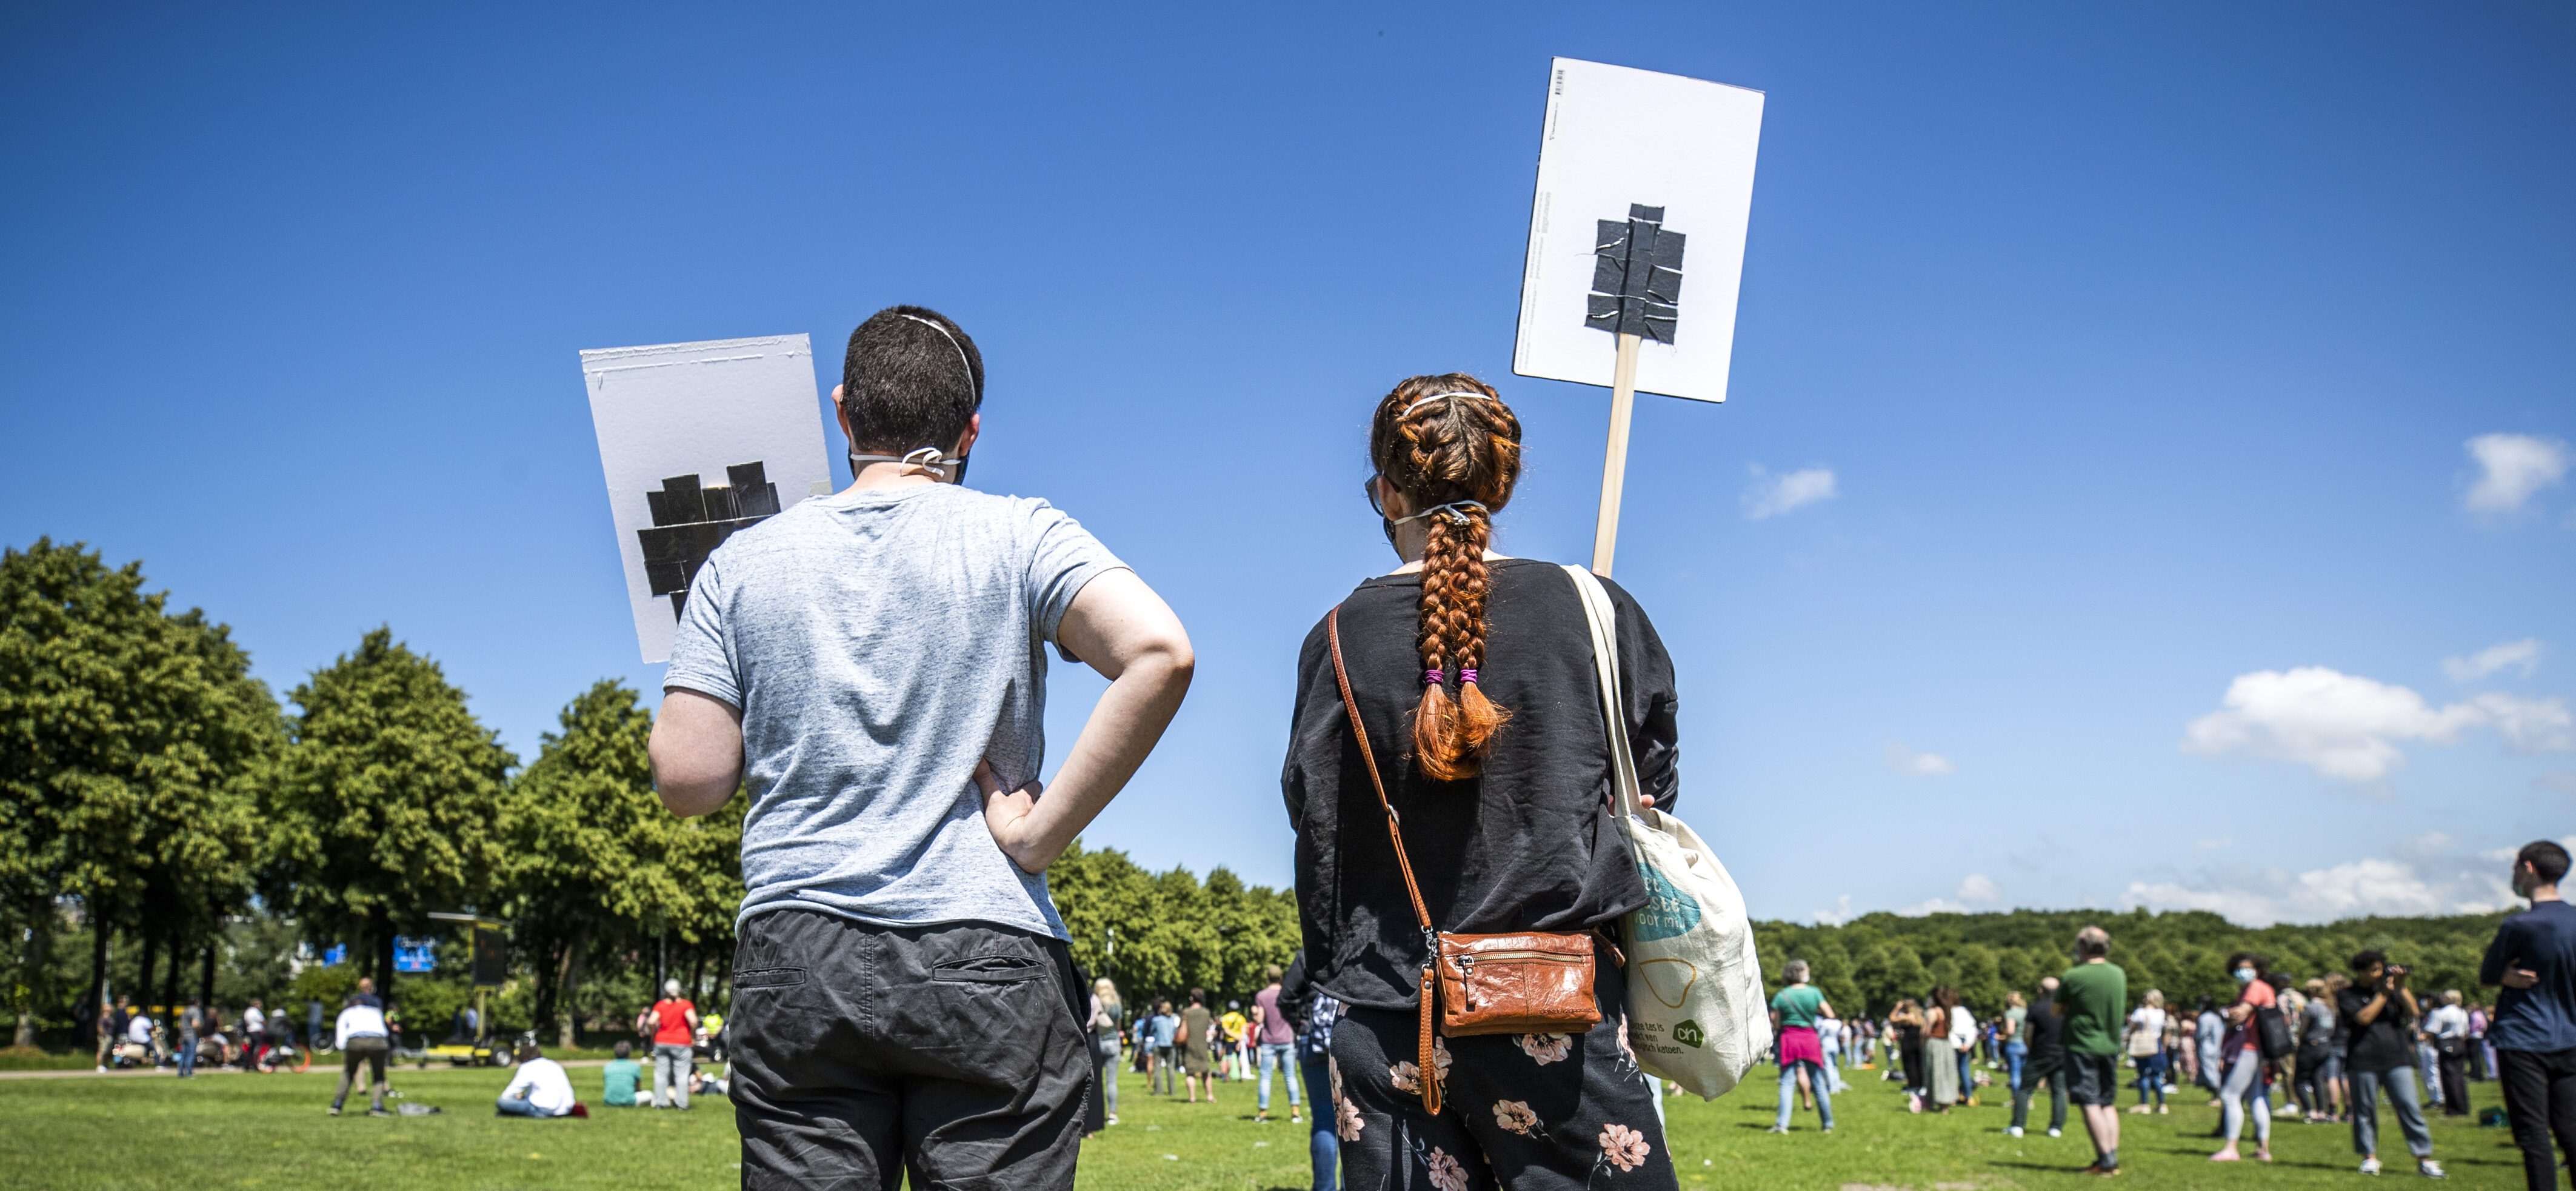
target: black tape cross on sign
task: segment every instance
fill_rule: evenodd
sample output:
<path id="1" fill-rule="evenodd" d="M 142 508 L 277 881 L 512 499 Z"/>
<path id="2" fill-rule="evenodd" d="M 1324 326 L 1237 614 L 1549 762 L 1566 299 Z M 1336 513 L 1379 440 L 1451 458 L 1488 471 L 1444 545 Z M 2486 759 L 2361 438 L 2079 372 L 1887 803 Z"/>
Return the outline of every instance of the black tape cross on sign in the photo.
<path id="1" fill-rule="evenodd" d="M 1628 220 L 1597 220 L 1595 274 L 1588 300 L 1587 326 L 1619 334 L 1631 334 L 1669 345 L 1675 341 L 1685 235 L 1662 228 L 1663 208 L 1631 204 Z"/>

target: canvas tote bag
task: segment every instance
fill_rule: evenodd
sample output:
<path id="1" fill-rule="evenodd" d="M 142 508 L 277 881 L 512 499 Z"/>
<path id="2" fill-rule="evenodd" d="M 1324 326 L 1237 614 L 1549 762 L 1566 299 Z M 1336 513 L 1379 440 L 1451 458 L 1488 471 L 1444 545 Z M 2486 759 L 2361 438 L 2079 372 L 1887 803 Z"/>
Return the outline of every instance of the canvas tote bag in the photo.
<path id="1" fill-rule="evenodd" d="M 1629 1040 L 1642 1068 L 1708 1100 L 1724 1094 L 1772 1047 L 1772 1030 L 1747 910 L 1740 891 L 1716 856 L 1687 825 L 1668 813 L 1643 807 L 1620 702 L 1613 604 L 1596 578 L 1582 566 L 1564 566 L 1580 593 L 1589 624 L 1614 772 L 1615 820 L 1626 834 L 1650 899 L 1622 923 L 1627 962 L 1626 1013 Z"/>

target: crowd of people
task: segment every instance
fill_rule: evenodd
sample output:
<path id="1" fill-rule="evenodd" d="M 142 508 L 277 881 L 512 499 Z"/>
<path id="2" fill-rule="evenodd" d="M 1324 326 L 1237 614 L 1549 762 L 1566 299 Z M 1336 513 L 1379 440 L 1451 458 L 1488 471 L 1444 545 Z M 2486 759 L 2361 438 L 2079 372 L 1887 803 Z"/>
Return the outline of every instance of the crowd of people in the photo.
<path id="1" fill-rule="evenodd" d="M 1118 1123 L 1119 1077 L 1122 1071 L 1145 1077 L 1148 1096 L 1184 1095 L 1183 1104 L 1215 1103 L 1218 1083 L 1255 1082 L 1253 1122 L 1271 1123 L 1275 1078 L 1290 1124 L 1308 1123 L 1315 1191 L 1333 1191 L 1338 1184 L 1339 1140 L 1334 1113 L 1316 1100 L 1333 1086 L 1328 1055 L 1342 1003 L 1312 985 L 1302 951 L 1286 969 L 1272 964 L 1248 1008 L 1230 999 L 1226 1013 L 1213 1013 L 1206 990 L 1191 988 L 1178 1012 L 1169 998 L 1130 1008 L 1110 978 L 1093 983 L 1088 1020 L 1098 1061 L 1098 1091 L 1085 1132 L 1092 1135 Z"/>
<path id="2" fill-rule="evenodd" d="M 199 998 L 154 1016 L 151 1009 L 133 1005 L 129 996 L 119 995 L 101 1007 L 92 1025 L 97 1040 L 96 1069 L 169 1066 L 182 1077 L 192 1077 L 200 1066 L 231 1067 L 247 1071 L 270 1072 L 282 1065 L 301 1067 L 310 1061 L 308 1049 L 321 1043 L 323 1006 L 318 1000 L 310 1005 L 311 1023 L 300 1036 L 293 1020 L 282 1011 L 271 1013 L 259 997 L 250 998 L 237 1016 L 227 1019 L 220 1008 Z M 361 980 L 362 991 L 372 996 L 371 981 Z"/>
<path id="3" fill-rule="evenodd" d="M 1773 1132 L 1784 1132 L 1811 1101 L 1824 1131 L 1833 1131 L 1832 1094 L 1846 1089 L 1844 1069 L 1877 1067 L 1904 1087 L 1911 1112 L 1943 1113 L 1977 1104 L 1976 1089 L 1994 1072 L 2012 1093 L 2008 1135 L 2023 1136 L 2036 1091 L 2046 1086 L 2052 1099 L 2047 1135 L 2062 1135 L 2070 1098 L 2080 1107 L 2096 1156 L 2089 1173 L 2117 1173 L 2120 1093 L 2135 1091 L 2127 1114 L 2164 1114 L 2185 1085 L 2205 1090 L 2220 1113 L 2212 1162 L 2269 1161 L 2275 1121 L 2348 1125 L 2361 1173 L 2380 1174 L 2383 1101 L 2420 1175 L 2442 1179 L 2426 1112 L 2468 1116 L 2472 1083 L 2501 1080 L 2531 1189 L 2550 1188 L 2556 1167 L 2549 1141 L 2576 1126 L 2576 917 L 2556 895 L 2570 862 L 2564 847 L 2542 840 L 2518 854 L 2512 884 L 2533 906 L 2501 927 L 2479 977 L 2500 990 L 2492 1007 L 2456 991 L 2418 992 L 2408 966 L 2378 948 L 2355 953 L 2342 971 L 2299 978 L 2255 951 L 2237 951 L 2224 961 L 2237 995 L 2178 1009 L 2153 988 L 2131 1003 L 2107 933 L 2089 926 L 2075 940 L 2080 963 L 2040 982 L 2032 997 L 2009 993 L 2001 1010 L 1981 1019 L 1948 987 L 1896 1002 L 1881 1020 L 1838 1017 L 1801 960 L 1789 960 L 1770 1009 L 1777 1034 L 1778 1104 Z"/>

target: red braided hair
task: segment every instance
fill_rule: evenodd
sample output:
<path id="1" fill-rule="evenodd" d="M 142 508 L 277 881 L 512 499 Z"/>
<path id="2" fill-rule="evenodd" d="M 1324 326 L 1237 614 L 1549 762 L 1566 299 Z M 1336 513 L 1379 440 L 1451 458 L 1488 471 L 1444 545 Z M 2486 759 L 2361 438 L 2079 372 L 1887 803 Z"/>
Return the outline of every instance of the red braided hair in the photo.
<path id="1" fill-rule="evenodd" d="M 1484 664 L 1488 569 L 1483 557 L 1491 539 L 1491 515 L 1507 505 L 1521 470 L 1520 423 L 1491 387 L 1465 373 L 1408 378 L 1382 400 L 1372 421 L 1370 452 L 1373 465 L 1418 511 L 1456 502 L 1479 502 L 1483 510 L 1463 510 L 1464 525 L 1438 514 L 1428 518 L 1417 641 L 1423 669 L 1441 674 L 1440 681 L 1427 681 L 1414 716 L 1416 766 L 1434 780 L 1451 781 L 1477 777 L 1493 736 L 1512 713 L 1488 700 L 1467 675 Z M 1454 681 L 1460 690 L 1453 700 L 1447 686 Z"/>

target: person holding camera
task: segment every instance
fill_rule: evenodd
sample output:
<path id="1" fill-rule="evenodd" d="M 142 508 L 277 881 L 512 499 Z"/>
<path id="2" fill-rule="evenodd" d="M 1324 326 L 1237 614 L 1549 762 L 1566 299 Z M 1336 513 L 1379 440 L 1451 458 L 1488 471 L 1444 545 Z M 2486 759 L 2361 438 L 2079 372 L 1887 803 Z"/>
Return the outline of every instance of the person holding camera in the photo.
<path id="1" fill-rule="evenodd" d="M 2412 1024 L 2423 1016 L 2413 993 L 2406 985 L 2409 969 L 2389 963 L 2384 952 L 2374 949 L 2357 953 L 2350 962 L 2354 983 L 2336 993 L 2338 1014 L 2347 1024 L 2349 1038 L 2346 1071 L 2351 1087 L 2350 1105 L 2355 1148 L 2364 1158 L 2360 1171 L 2375 1175 L 2382 1169 L 2377 1154 L 2377 1106 L 2379 1091 L 2385 1087 L 2420 1173 L 2428 1177 L 2445 1177 L 2433 1154 L 2432 1139 L 2421 1108 L 2412 1053 Z"/>

